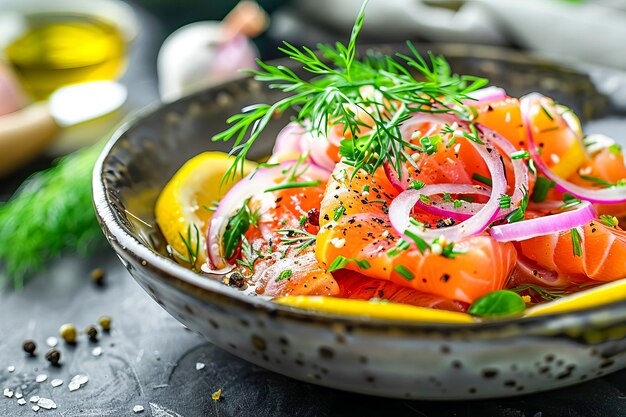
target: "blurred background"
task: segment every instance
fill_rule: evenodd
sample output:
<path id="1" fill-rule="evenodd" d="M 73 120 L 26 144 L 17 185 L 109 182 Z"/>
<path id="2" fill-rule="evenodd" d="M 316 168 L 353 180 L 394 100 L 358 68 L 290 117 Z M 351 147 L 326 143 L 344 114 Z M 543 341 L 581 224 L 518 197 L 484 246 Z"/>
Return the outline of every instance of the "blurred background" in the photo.
<path id="1" fill-rule="evenodd" d="M 346 40 L 362 0 L 265 0 L 239 2 L 235 0 L 137 0 L 124 2 L 119 0 L 0 0 L 0 201 L 12 201 L 0 207 L 0 226 L 5 244 L 0 243 L 3 276 L 19 286 L 28 275 L 65 250 L 87 253 L 95 241 L 102 242 L 91 209 L 89 185 L 90 169 L 105 139 L 118 123 L 138 109 L 162 101 L 170 101 L 241 74 L 241 68 L 254 68 L 256 58 L 267 60 L 279 57 L 278 47 L 283 40 L 314 48 L 317 43 Z M 618 0 L 370 0 L 361 44 L 400 43 L 407 39 L 422 43 L 465 43 L 519 50 L 571 65 L 604 66 L 626 71 L 626 58 L 621 41 L 626 38 L 626 1 Z M 42 201 L 50 208 L 42 214 Z"/>

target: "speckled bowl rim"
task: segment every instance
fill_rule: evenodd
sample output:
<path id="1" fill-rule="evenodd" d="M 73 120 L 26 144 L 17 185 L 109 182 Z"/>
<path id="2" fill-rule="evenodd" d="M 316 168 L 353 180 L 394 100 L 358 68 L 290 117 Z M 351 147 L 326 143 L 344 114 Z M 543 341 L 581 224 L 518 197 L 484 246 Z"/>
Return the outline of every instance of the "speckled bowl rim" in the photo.
<path id="1" fill-rule="evenodd" d="M 344 315 L 297 308 L 271 302 L 271 300 L 249 296 L 216 280 L 197 274 L 149 248 L 133 235 L 131 231 L 116 219 L 115 210 L 108 196 L 105 175 L 110 154 L 118 142 L 123 139 L 126 133 L 153 115 L 164 107 L 169 107 L 181 102 L 193 102 L 196 97 L 202 96 L 212 91 L 218 91 L 230 83 L 240 83 L 251 77 L 242 77 L 228 82 L 210 87 L 202 91 L 169 103 L 156 103 L 136 112 L 114 132 L 100 154 L 94 167 L 92 181 L 94 207 L 104 233 L 115 239 L 124 250 L 131 253 L 146 269 L 151 265 L 168 276 L 177 279 L 199 291 L 237 303 L 239 306 L 259 310 L 288 319 L 309 323 L 313 320 L 331 325 L 340 325 L 365 328 L 372 330 L 410 332 L 422 330 L 438 330 L 448 332 L 461 329 L 466 333 L 487 331 L 494 337 L 496 331 L 516 326 L 520 332 L 516 336 L 537 334 L 534 330 L 548 327 L 556 331 L 566 329 L 583 321 L 594 323 L 595 316 L 607 317 L 605 313 L 623 311 L 623 316 L 626 320 L 626 300 L 619 301 L 582 309 L 530 317 L 516 317 L 492 320 L 470 324 L 399 320 Z M 565 70 L 576 70 L 567 62 L 550 61 L 527 54 L 515 51 L 506 50 L 507 59 L 561 67 Z M 477 47 L 472 51 L 474 58 L 491 58 L 501 48 L 491 47 Z M 446 46 L 454 49 L 465 50 L 464 46 L 451 44 Z M 149 274 L 169 286 L 170 284 L 157 275 Z M 188 294 L 197 299 L 198 294 Z"/>

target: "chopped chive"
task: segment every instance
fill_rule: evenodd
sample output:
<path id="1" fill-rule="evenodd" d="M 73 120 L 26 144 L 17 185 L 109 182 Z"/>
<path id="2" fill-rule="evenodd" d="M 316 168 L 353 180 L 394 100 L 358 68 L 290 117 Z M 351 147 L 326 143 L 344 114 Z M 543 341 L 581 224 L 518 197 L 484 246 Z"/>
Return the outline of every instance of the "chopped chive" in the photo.
<path id="1" fill-rule="evenodd" d="M 300 226 L 304 226 L 307 220 L 307 216 L 304 215 L 300 217 L 299 222 Z"/>
<path id="2" fill-rule="evenodd" d="M 341 205 L 340 206 L 335 208 L 334 210 L 333 219 L 334 221 L 338 221 L 340 217 L 344 214 L 345 210 L 345 206 Z"/>
<path id="3" fill-rule="evenodd" d="M 531 159 L 530 158 L 527 162 L 528 167 L 530 172 L 534 175 L 537 175 L 537 170 L 534 161 Z"/>
<path id="4" fill-rule="evenodd" d="M 608 149 L 611 153 L 615 155 L 619 155 L 621 153 L 621 149 L 620 145 L 616 144 L 613 144 L 609 146 Z"/>
<path id="5" fill-rule="evenodd" d="M 581 179 L 591 182 L 597 185 L 602 185 L 607 187 L 611 187 L 617 185 L 610 182 L 604 179 L 597 177 L 585 175 L 579 175 Z"/>
<path id="6" fill-rule="evenodd" d="M 280 274 L 275 280 L 275 282 L 279 282 L 285 279 L 292 277 L 293 273 L 292 274 L 292 270 L 288 269 L 289 270 L 283 270 Z"/>
<path id="7" fill-rule="evenodd" d="M 575 206 L 581 203 L 581 200 L 571 194 L 568 193 L 564 193 L 562 198 L 564 203 L 561 207 L 561 209 L 565 209 L 568 208 Z"/>
<path id="8" fill-rule="evenodd" d="M 388 257 L 392 257 L 408 249 L 410 246 L 409 242 L 403 239 L 399 239 L 395 247 L 388 252 L 387 255 Z"/>
<path id="9" fill-rule="evenodd" d="M 555 182 L 544 177 L 537 177 L 532 193 L 532 198 L 531 196 L 533 202 L 538 203 L 543 202 L 546 198 L 547 194 L 551 188 L 553 188 L 556 184 Z"/>
<path id="10" fill-rule="evenodd" d="M 478 135 L 478 131 L 474 123 L 470 123 L 469 127 L 470 125 L 471 134 L 467 132 L 463 132 L 463 136 L 469 140 L 470 140 L 481 145 L 484 145 L 484 142 L 479 139 Z"/>
<path id="11" fill-rule="evenodd" d="M 499 201 L 500 208 L 505 209 L 510 208 L 511 202 L 511 196 L 505 194 L 501 194 Z"/>
<path id="12" fill-rule="evenodd" d="M 573 252 L 574 256 L 578 257 L 582 256 L 582 247 L 581 243 L 582 239 L 579 232 L 577 228 L 572 228 L 571 231 L 573 250 Z"/>
<path id="13" fill-rule="evenodd" d="M 427 195 L 421 194 L 419 196 L 420 201 L 424 204 L 429 205 L 431 204 L 431 200 Z"/>
<path id="14" fill-rule="evenodd" d="M 448 149 L 453 146 L 456 142 L 456 137 L 454 136 L 452 136 L 449 140 L 446 145 L 446 149 Z"/>
<path id="15" fill-rule="evenodd" d="M 443 195 L 443 201 L 448 203 L 452 202 L 452 197 L 451 199 L 450 193 L 444 192 Z"/>
<path id="16" fill-rule="evenodd" d="M 461 207 L 463 203 L 462 204 L 462 200 L 456 199 L 455 199 L 453 203 L 453 207 L 455 208 L 459 208 Z"/>
<path id="17" fill-rule="evenodd" d="M 370 185 L 368 185 L 366 184 L 363 188 L 363 192 L 369 192 L 370 190 Z"/>
<path id="18" fill-rule="evenodd" d="M 540 105 L 540 107 L 544 114 L 552 121 L 554 121 L 554 118 L 548 110 L 542 105 Z"/>
<path id="19" fill-rule="evenodd" d="M 266 189 L 264 192 L 271 192 L 286 189 L 305 187 L 317 186 L 321 184 L 321 180 L 315 180 L 317 181 L 295 182 L 289 182 L 277 185 L 277 186 Z"/>
<path id="20" fill-rule="evenodd" d="M 358 260 L 354 258 L 348 258 L 341 256 L 337 256 L 328 268 L 328 272 L 333 272 L 337 270 L 345 268 L 349 263 L 354 262 L 360 270 L 362 270 L 370 268 L 370 263 L 366 260 Z"/>
<path id="21" fill-rule="evenodd" d="M 426 249 L 430 249 L 430 245 L 423 239 L 413 232 L 408 229 L 403 233 L 414 241 L 418 249 L 422 254 L 424 253 Z"/>
<path id="22" fill-rule="evenodd" d="M 524 150 L 522 150 L 514 152 L 510 155 L 511 159 L 519 159 L 528 158 L 530 155 L 528 151 Z"/>
<path id="23" fill-rule="evenodd" d="M 492 179 L 489 178 L 484 176 L 477 173 L 473 173 L 471 178 L 486 185 L 491 186 L 492 186 Z"/>
<path id="24" fill-rule="evenodd" d="M 415 180 L 413 181 L 412 181 L 408 188 L 418 190 L 424 187 L 425 185 L 425 183 L 421 181 Z"/>
<path id="25" fill-rule="evenodd" d="M 605 214 L 601 214 L 599 218 L 599 221 L 603 224 L 610 227 L 616 227 L 618 224 L 618 219 L 614 216 L 609 215 Z"/>
<path id="26" fill-rule="evenodd" d="M 409 269 L 402 265 L 398 265 L 394 267 L 394 270 L 398 273 L 404 278 L 409 281 L 414 279 L 414 275 Z"/>

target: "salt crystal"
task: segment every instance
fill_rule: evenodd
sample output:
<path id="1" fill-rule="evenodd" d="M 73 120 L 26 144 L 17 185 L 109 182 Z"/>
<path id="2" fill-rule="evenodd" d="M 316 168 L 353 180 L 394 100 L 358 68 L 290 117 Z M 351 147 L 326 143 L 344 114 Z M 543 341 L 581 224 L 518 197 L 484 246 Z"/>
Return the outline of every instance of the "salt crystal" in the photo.
<path id="1" fill-rule="evenodd" d="M 15 393 L 15 398 L 17 399 L 21 399 L 23 398 L 23 394 L 19 392 L 17 393 Z"/>
<path id="2" fill-rule="evenodd" d="M 3 392 L 3 395 L 8 398 L 14 397 L 13 396 L 13 391 L 8 388 L 5 388 Z"/>
<path id="3" fill-rule="evenodd" d="M 86 384 L 89 380 L 88 376 L 86 375 L 81 375 L 79 379 L 78 378 L 78 382 L 81 386 L 82 385 Z"/>
<path id="4" fill-rule="evenodd" d="M 69 391 L 71 392 L 79 389 L 81 386 L 78 382 L 74 381 L 71 381 L 68 385 Z"/>
<path id="5" fill-rule="evenodd" d="M 201 370 L 205 368 L 205 364 L 200 362 L 197 362 L 196 365 L 196 370 Z"/>
<path id="6" fill-rule="evenodd" d="M 36 412 L 39 411 L 40 407 L 37 405 L 33 405 L 32 408 L 32 410 Z"/>
<path id="7" fill-rule="evenodd" d="M 19 398 L 17 402 L 18 404 L 18 405 L 22 406 L 26 404 L 27 403 L 25 399 L 24 398 L 20 398 L 20 400 Z"/>
<path id="8" fill-rule="evenodd" d="M 91 352 L 92 356 L 96 356 L 96 357 L 101 355 L 103 351 L 101 347 L 95 347 Z"/>
<path id="9" fill-rule="evenodd" d="M 55 337 L 48 337 L 46 340 L 46 344 L 50 347 L 56 347 L 58 344 L 58 339 Z"/>
<path id="10" fill-rule="evenodd" d="M 7 369 L 7 370 L 9 373 L 13 373 L 15 370 L 16 369 L 15 366 L 11 365 L 12 366 L 8 366 Z"/>
<path id="11" fill-rule="evenodd" d="M 40 397 L 38 396 L 31 396 L 29 400 L 32 403 L 37 403 L 39 401 Z"/>
<path id="12" fill-rule="evenodd" d="M 133 412 L 136 413 L 142 413 L 144 411 L 144 407 L 140 405 L 135 405 L 133 408 Z"/>
<path id="13" fill-rule="evenodd" d="M 35 380 L 37 383 L 41 383 L 47 380 L 48 378 L 49 377 L 45 374 L 40 374 L 38 375 L 37 375 Z"/>
<path id="14" fill-rule="evenodd" d="M 40 398 L 40 399 L 37 404 L 40 407 L 48 410 L 52 409 L 56 409 L 57 407 L 56 403 L 52 400 L 47 398 Z"/>
<path id="15" fill-rule="evenodd" d="M 63 384 L 63 380 L 59 379 L 53 379 L 51 382 L 51 384 L 53 387 L 57 387 L 62 385 Z"/>

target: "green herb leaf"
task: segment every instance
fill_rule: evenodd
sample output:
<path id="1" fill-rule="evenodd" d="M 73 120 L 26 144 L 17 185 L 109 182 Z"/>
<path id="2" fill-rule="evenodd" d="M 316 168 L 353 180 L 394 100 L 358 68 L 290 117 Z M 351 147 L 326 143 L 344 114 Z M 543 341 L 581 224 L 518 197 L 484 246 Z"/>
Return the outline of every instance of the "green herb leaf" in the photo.
<path id="1" fill-rule="evenodd" d="M 409 229 L 406 229 L 404 233 L 405 235 L 414 241 L 418 249 L 422 254 L 424 253 L 426 249 L 430 249 L 430 245 L 423 239 L 417 235 Z"/>
<path id="2" fill-rule="evenodd" d="M 492 179 L 477 173 L 473 173 L 471 178 L 486 185 L 491 186 L 492 186 Z"/>
<path id="3" fill-rule="evenodd" d="M 599 221 L 603 224 L 609 227 L 613 227 L 613 228 L 617 227 L 618 223 L 618 219 L 614 216 L 609 215 L 605 214 L 603 214 L 599 216 Z"/>
<path id="4" fill-rule="evenodd" d="M 279 282 L 285 279 L 291 278 L 293 274 L 292 270 L 288 269 L 289 270 L 284 270 L 280 273 L 278 277 L 276 277 L 275 282 Z"/>
<path id="5" fill-rule="evenodd" d="M 521 296 L 515 292 L 508 290 L 497 290 L 479 298 L 472 303 L 468 310 L 469 314 L 481 317 L 499 317 L 515 315 L 525 311 L 526 305 Z"/>
<path id="6" fill-rule="evenodd" d="M 578 229 L 572 227 L 571 231 L 571 235 L 573 248 L 573 252 L 574 256 L 579 257 L 583 256 L 582 255 L 582 238 Z"/>
<path id="7" fill-rule="evenodd" d="M 337 207 L 336 207 L 333 212 L 333 219 L 334 221 L 338 221 L 345 211 L 345 206 L 341 205 Z"/>
<path id="8" fill-rule="evenodd" d="M 556 184 L 555 182 L 544 177 L 537 177 L 535 184 L 533 188 L 532 194 L 531 198 L 533 202 L 538 203 L 545 201 L 547 194 L 551 188 L 553 188 Z"/>
<path id="9" fill-rule="evenodd" d="M 433 202 L 431 200 L 427 195 L 421 194 L 419 196 L 420 201 L 424 204 L 429 205 Z"/>
<path id="10" fill-rule="evenodd" d="M 349 263 L 353 262 L 357 265 L 360 270 L 364 270 L 370 268 L 370 263 L 366 260 L 358 260 L 355 258 L 348 258 L 341 256 L 337 256 L 328 268 L 328 272 L 333 272 L 337 270 L 345 268 Z"/>
<path id="11" fill-rule="evenodd" d="M 521 151 L 518 151 L 511 153 L 510 157 L 514 160 L 517 159 L 521 159 L 528 158 L 530 155 L 528 151 L 524 150 L 519 150 Z"/>
<path id="12" fill-rule="evenodd" d="M 410 281 L 414 279 L 414 275 L 409 269 L 402 265 L 398 265 L 394 267 L 394 270 L 399 274 L 405 279 Z"/>
<path id="13" fill-rule="evenodd" d="M 317 181 L 294 182 L 289 182 L 283 183 L 273 187 L 268 188 L 263 192 L 271 192 L 286 189 L 317 186 L 321 184 L 321 180 L 315 180 Z"/>
<path id="14" fill-rule="evenodd" d="M 511 202 L 511 196 L 504 194 L 502 194 L 499 198 L 499 202 L 500 208 L 505 209 L 506 209 L 510 208 Z"/>
<path id="15" fill-rule="evenodd" d="M 33 175 L 21 187 L 10 201 L 0 205 L 0 229 L 4 234 L 0 242 L 0 259 L 5 271 L 0 277 L 12 281 L 14 288 L 21 288 L 30 274 L 40 270 L 50 261 L 65 252 L 78 254 L 84 257 L 95 249 L 107 245 L 99 226 L 93 209 L 91 184 L 93 167 L 105 142 L 101 142 L 91 147 L 78 151 L 60 159 L 56 165 L 46 170 Z"/>
<path id="16" fill-rule="evenodd" d="M 425 183 L 421 181 L 415 180 L 411 182 L 411 184 L 407 187 L 410 189 L 418 190 L 424 187 L 425 185 Z"/>

